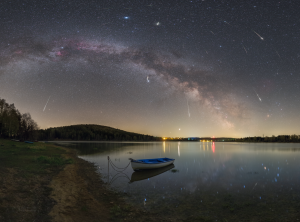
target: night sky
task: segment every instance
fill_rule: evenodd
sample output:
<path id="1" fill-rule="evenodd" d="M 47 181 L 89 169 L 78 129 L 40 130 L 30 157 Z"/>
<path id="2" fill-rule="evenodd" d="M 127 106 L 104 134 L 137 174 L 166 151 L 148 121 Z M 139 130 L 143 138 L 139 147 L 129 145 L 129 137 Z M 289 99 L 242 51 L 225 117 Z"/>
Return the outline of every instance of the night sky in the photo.
<path id="1" fill-rule="evenodd" d="M 159 136 L 181 137 L 192 136 L 221 136 L 236 137 L 291 134 L 300 134 L 300 26 L 299 1 L 212 1 L 208 0 L 194 1 L 175 0 L 165 1 L 71 1 L 5 0 L 0 2 L 0 97 L 15 105 L 22 113 L 29 112 L 41 128 L 78 124 L 99 124 L 134 132 Z"/>

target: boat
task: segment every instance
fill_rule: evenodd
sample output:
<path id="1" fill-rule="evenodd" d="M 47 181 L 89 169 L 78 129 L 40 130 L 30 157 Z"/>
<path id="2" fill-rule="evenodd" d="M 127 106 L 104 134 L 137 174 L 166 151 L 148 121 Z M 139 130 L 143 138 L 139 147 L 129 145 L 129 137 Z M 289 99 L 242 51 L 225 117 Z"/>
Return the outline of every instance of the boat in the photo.
<path id="1" fill-rule="evenodd" d="M 33 142 L 29 141 L 23 141 L 26 143 L 33 144 Z"/>
<path id="2" fill-rule="evenodd" d="M 153 169 L 164 167 L 174 163 L 175 159 L 165 158 L 147 159 L 141 159 L 135 160 L 131 158 L 128 159 L 131 160 L 131 165 L 134 171 L 140 170 Z"/>
<path id="3" fill-rule="evenodd" d="M 172 164 L 167 166 L 155 169 L 139 171 L 136 171 L 132 173 L 130 183 L 134 183 L 133 182 L 147 179 L 151 178 L 170 170 L 175 167 L 174 164 Z"/>

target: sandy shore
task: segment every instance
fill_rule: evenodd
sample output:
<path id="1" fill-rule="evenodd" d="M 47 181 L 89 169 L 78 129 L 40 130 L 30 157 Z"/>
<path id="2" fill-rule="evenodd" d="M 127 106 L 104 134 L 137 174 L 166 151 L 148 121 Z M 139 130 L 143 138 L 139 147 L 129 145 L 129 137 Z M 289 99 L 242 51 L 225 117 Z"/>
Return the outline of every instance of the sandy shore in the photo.
<path id="1" fill-rule="evenodd" d="M 103 197 L 107 191 L 96 172 L 93 165 L 76 157 L 70 150 L 68 156 L 75 159 L 75 163 L 66 166 L 58 175 L 54 177 L 49 185 L 53 190 L 50 196 L 56 203 L 49 214 L 53 219 L 53 221 L 61 222 L 64 221 L 68 222 L 75 221 L 100 221 L 109 221 L 109 207 L 107 201 Z"/>
<path id="2" fill-rule="evenodd" d="M 77 157 L 75 151 L 67 148 L 65 148 L 68 152 L 67 157 L 75 160 L 74 164 L 68 165 L 53 178 L 49 186 L 53 189 L 51 193 L 50 198 L 54 199 L 56 203 L 53 207 L 49 214 L 54 222 L 65 222 L 102 221 L 176 221 L 173 219 L 167 219 L 162 220 L 158 215 L 153 215 L 150 213 L 145 211 L 141 208 L 137 209 L 137 208 L 126 203 L 124 199 L 124 194 L 115 193 L 107 188 L 105 183 L 101 179 L 100 175 L 96 172 L 96 168 L 93 164 L 81 159 Z"/>

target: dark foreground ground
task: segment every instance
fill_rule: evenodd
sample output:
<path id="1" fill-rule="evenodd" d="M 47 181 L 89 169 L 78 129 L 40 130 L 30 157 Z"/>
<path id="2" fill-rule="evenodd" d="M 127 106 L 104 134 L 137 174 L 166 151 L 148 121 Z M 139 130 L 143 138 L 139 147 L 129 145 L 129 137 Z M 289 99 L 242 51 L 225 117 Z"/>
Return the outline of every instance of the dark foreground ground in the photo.
<path id="1" fill-rule="evenodd" d="M 51 144 L 39 143 L 29 144 L 0 139 L 0 221 L 10 222 L 17 221 L 34 221 L 38 222 L 49 221 L 72 221 L 76 222 L 93 221 L 174 221 L 176 220 L 167 218 L 162 220 L 158 216 L 149 214 L 141 209 L 136 209 L 132 206 L 125 203 L 123 195 L 108 190 L 95 170 L 95 166 L 81 159 L 77 158 L 75 151 L 70 149 L 59 147 Z"/>
<path id="2" fill-rule="evenodd" d="M 75 150 L 65 148 L 50 144 L 40 143 L 29 144 L 0 139 L 0 222 L 27 221 L 41 222 L 46 221 L 88 222 L 97 221 L 186 221 L 217 221 L 239 221 L 299 221 L 300 215 L 300 203 L 290 194 L 282 204 L 275 201 L 271 204 L 256 204 L 245 200 L 235 201 L 230 195 L 223 198 L 218 198 L 212 203 L 208 201 L 206 205 L 200 205 L 196 202 L 177 201 L 182 203 L 179 208 L 169 209 L 168 205 L 161 206 L 156 210 L 147 210 L 130 205 L 126 203 L 124 194 L 114 192 L 108 189 L 97 173 L 94 165 L 77 157 Z M 289 213 L 279 216 L 280 208 L 276 209 L 275 205 L 288 207 Z M 196 201 L 199 198 L 192 198 Z"/>

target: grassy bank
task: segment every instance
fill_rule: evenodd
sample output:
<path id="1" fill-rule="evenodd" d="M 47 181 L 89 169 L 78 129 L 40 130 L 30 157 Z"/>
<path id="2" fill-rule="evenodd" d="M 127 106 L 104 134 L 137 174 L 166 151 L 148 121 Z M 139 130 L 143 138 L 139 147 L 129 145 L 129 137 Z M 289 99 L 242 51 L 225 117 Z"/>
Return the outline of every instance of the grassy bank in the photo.
<path id="1" fill-rule="evenodd" d="M 108 189 L 106 184 L 102 181 L 93 164 L 85 161 L 77 157 L 75 150 L 64 148 L 51 144 L 39 143 L 29 144 L 0 139 L 0 221 L 10 222 L 15 221 L 37 221 L 41 222 L 52 221 L 91 221 L 127 221 L 131 220 L 140 221 L 158 221 L 160 217 L 151 213 L 127 204 L 124 198 L 124 194 L 118 193 Z M 175 221 L 167 218 L 163 221 Z"/>
<path id="2" fill-rule="evenodd" d="M 54 176 L 65 167 L 65 165 L 73 162 L 73 159 L 62 157 L 67 152 L 63 149 L 51 144 L 38 143 L 30 144 L 0 139 L 0 217 L 0 221 L 50 221 L 48 214 L 55 203 L 49 196 L 52 190 L 48 185 Z"/>

